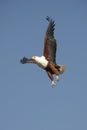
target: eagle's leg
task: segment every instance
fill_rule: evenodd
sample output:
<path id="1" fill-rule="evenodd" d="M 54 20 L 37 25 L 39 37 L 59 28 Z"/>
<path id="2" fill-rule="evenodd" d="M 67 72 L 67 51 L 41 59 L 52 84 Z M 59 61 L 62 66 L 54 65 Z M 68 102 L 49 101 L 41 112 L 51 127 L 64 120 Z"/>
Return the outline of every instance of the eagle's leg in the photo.
<path id="1" fill-rule="evenodd" d="M 50 71 L 46 71 L 48 75 L 49 79 L 50 78 L 52 82 L 51 84 L 53 88 L 56 84 L 55 84 L 53 76 Z"/>
<path id="2" fill-rule="evenodd" d="M 58 70 L 55 66 L 55 65 L 49 62 L 48 65 L 48 66 L 52 71 L 55 75 L 56 73 L 56 79 L 58 82 L 59 78 L 59 74 L 60 74 Z"/>

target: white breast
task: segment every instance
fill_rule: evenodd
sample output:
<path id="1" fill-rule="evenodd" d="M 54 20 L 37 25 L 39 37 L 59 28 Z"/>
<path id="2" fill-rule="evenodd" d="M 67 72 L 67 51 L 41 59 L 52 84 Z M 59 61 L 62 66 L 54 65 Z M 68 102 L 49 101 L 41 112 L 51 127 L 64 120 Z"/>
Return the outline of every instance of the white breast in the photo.
<path id="1" fill-rule="evenodd" d="M 36 57 L 36 61 L 38 66 L 44 69 L 47 67 L 48 63 L 48 62 L 44 56 L 40 56 L 42 57 Z"/>

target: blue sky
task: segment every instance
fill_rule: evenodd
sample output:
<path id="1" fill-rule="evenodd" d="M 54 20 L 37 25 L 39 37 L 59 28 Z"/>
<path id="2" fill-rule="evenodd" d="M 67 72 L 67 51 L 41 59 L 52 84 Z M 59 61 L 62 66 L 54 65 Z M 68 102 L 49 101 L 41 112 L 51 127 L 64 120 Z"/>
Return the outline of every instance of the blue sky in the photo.
<path id="1" fill-rule="evenodd" d="M 0 0 L 0 129 L 3 130 L 65 130 L 87 130 L 87 0 L 54 0 L 53 1 L 47 0 L 40 1 L 40 0 L 35 1 L 33 0 Z M 20 59 L 24 56 L 31 58 L 34 54 L 35 55 L 41 56 L 43 51 L 43 46 L 46 29 L 48 25 L 47 21 L 45 20 L 46 16 L 50 16 L 54 19 L 56 24 L 55 31 L 55 37 L 57 41 L 58 46 L 57 51 L 57 57 L 56 59 L 58 64 L 62 64 L 67 66 L 67 70 L 64 74 L 60 76 L 60 81 L 56 83 L 56 87 L 52 90 L 51 82 L 44 71 L 39 68 L 35 65 L 31 64 L 23 65 L 19 63 Z"/>

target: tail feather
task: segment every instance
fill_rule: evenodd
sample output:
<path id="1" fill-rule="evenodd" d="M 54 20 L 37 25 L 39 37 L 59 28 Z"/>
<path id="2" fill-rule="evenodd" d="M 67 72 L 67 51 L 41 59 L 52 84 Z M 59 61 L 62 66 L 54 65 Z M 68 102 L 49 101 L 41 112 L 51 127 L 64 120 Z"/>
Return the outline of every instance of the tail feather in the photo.
<path id="1" fill-rule="evenodd" d="M 60 73 L 61 74 L 63 74 L 66 69 L 66 66 L 62 65 L 57 65 L 56 67 Z"/>

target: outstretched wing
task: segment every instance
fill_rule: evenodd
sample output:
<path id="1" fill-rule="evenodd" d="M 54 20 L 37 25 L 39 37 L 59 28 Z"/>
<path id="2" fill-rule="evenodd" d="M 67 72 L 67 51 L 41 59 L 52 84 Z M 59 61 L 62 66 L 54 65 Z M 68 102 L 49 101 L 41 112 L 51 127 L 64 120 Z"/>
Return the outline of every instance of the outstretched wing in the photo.
<path id="1" fill-rule="evenodd" d="M 51 18 L 47 17 L 46 19 L 49 23 L 46 33 L 44 41 L 44 49 L 43 54 L 47 60 L 51 61 L 52 63 L 56 64 L 56 52 L 57 46 L 56 41 L 54 37 L 54 28 L 55 30 L 54 26 L 55 28 L 55 23 L 54 22 Z"/>

